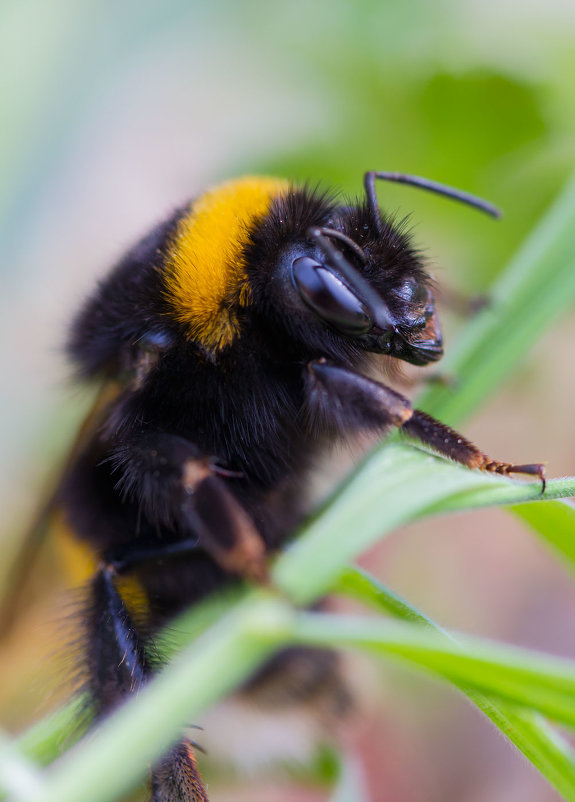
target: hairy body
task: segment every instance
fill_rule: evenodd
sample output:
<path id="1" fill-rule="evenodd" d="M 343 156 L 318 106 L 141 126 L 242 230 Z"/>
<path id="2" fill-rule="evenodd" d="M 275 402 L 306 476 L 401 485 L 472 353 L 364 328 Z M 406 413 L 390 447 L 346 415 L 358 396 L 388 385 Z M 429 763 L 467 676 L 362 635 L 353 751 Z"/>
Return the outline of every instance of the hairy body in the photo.
<path id="1" fill-rule="evenodd" d="M 184 608 L 235 577 L 265 578 L 267 556 L 285 541 L 305 514 L 308 477 L 326 444 L 361 431 L 399 427 L 449 457 L 472 467 L 504 473 L 516 471 L 542 476 L 540 465 L 515 466 L 491 460 L 462 436 L 411 407 L 409 401 L 389 387 L 364 375 L 369 360 L 395 358 L 422 365 L 441 357 L 442 343 L 430 282 L 421 259 L 404 232 L 377 208 L 373 186 L 375 174 L 366 174 L 367 201 L 352 204 L 271 178 L 241 178 L 208 192 L 155 229 L 128 254 L 88 300 L 73 325 L 68 348 L 83 377 L 102 380 L 111 390 L 87 429 L 59 492 L 75 539 L 87 544 L 99 563 L 91 582 L 86 655 L 90 690 L 101 715 L 144 684 L 154 669 L 150 646 L 154 632 Z M 258 688 L 273 688 L 279 701 L 282 674 L 298 678 L 290 702 L 303 703 L 326 697 L 333 711 L 346 707 L 346 693 L 338 679 L 335 657 L 298 650 L 282 654 L 244 690 L 252 699 Z M 155 802 L 196 802 L 207 799 L 189 742 L 184 739 L 152 771 L 152 791 Z M 135 609 L 121 590 L 126 576 L 137 584 L 140 603 Z"/>

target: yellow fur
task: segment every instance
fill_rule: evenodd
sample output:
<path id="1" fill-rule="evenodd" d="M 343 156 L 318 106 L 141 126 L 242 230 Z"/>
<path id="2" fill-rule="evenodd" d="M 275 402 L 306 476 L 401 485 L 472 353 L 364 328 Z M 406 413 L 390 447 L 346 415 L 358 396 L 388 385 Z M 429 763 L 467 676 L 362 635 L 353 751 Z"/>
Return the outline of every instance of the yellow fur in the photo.
<path id="1" fill-rule="evenodd" d="M 86 543 L 79 539 L 66 523 L 60 510 L 58 510 L 53 518 L 51 535 L 52 541 L 56 543 L 61 563 L 64 567 L 65 574 L 70 583 L 77 586 L 86 583 L 93 575 L 97 567 L 97 559 L 95 554 Z"/>
<path id="2" fill-rule="evenodd" d="M 177 318 L 187 329 L 188 335 L 213 353 L 231 344 L 238 332 L 238 309 L 249 301 L 243 252 L 247 239 L 247 230 L 251 223 L 266 214 L 274 197 L 287 189 L 287 181 L 267 177 L 244 177 L 221 185 L 203 195 L 194 203 L 190 213 L 180 221 L 167 257 L 166 270 L 167 296 Z"/>
<path id="3" fill-rule="evenodd" d="M 52 526 L 52 537 L 57 546 L 61 562 L 64 568 L 65 577 L 71 587 L 78 587 L 86 584 L 94 575 L 98 567 L 97 555 L 90 548 L 87 543 L 82 542 L 66 524 L 61 514 L 57 511 Z M 115 580 L 115 585 L 129 611 L 141 611 L 147 609 L 147 596 L 136 576 L 118 576 Z"/>

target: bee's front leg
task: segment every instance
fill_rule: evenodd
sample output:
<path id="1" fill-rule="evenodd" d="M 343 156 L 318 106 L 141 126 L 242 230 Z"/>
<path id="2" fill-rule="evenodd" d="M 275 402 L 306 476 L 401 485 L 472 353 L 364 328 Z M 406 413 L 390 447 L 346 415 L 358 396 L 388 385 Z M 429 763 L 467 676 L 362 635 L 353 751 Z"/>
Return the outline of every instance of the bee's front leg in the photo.
<path id="1" fill-rule="evenodd" d="M 412 408 L 408 399 L 385 385 L 324 360 L 309 362 L 306 373 L 307 412 L 314 424 L 343 436 L 351 431 L 374 430 L 396 427 L 448 458 L 468 467 L 505 475 L 516 473 L 539 477 L 545 490 L 544 466 L 540 463 L 519 465 L 493 460 L 459 433 L 423 412 Z"/>
<path id="2" fill-rule="evenodd" d="M 202 455 L 196 446 L 183 438 L 163 433 L 146 433 L 116 447 L 110 459 L 118 476 L 117 489 L 126 497 L 135 500 L 148 520 L 155 524 L 174 527 L 190 536 L 182 541 L 183 550 L 191 550 L 196 540 L 198 546 L 206 550 L 224 570 L 264 582 L 267 577 L 265 544 L 246 511 L 228 487 L 225 479 L 232 473 L 218 466 L 212 458 Z M 154 559 L 154 553 L 148 549 L 150 553 L 142 555 L 142 559 Z M 159 556 L 170 556 L 159 543 Z"/>

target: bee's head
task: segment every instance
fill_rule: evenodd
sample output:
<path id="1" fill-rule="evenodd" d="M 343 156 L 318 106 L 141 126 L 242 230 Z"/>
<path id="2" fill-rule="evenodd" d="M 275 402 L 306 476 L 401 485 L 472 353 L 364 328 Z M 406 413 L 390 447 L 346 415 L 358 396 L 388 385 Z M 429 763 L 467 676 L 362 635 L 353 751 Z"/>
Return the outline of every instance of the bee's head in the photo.
<path id="1" fill-rule="evenodd" d="M 418 253 L 412 246 L 404 226 L 383 215 L 378 206 L 375 188 L 376 178 L 413 185 L 453 199 L 495 216 L 500 214 L 491 204 L 461 191 L 419 177 L 393 173 L 367 172 L 364 177 L 366 199 L 358 204 L 342 206 L 317 193 L 296 190 L 276 200 L 252 236 L 250 279 L 257 290 L 254 297 L 268 299 L 267 308 L 269 316 L 283 322 L 294 338 L 312 347 L 323 347 L 329 356 L 358 355 L 362 352 L 383 353 L 419 366 L 434 362 L 443 355 L 443 342 L 434 303 L 432 285 Z M 275 254 L 275 264 L 270 264 L 270 254 Z"/>
<path id="2" fill-rule="evenodd" d="M 402 234 L 391 226 L 385 236 L 373 238 L 369 256 L 357 242 L 338 230 L 325 227 L 311 228 L 307 233 L 314 254 L 294 257 L 289 267 L 290 281 L 300 300 L 320 322 L 351 341 L 361 350 L 388 355 L 418 365 L 438 360 L 443 352 L 441 335 L 430 284 L 417 257 Z M 390 235 L 397 240 L 394 248 L 388 248 Z M 368 223 L 362 231 L 370 232 Z"/>
<path id="3" fill-rule="evenodd" d="M 344 206 L 335 205 L 321 195 L 304 190 L 293 190 L 278 200 L 252 234 L 253 245 L 247 250 L 249 275 L 255 304 L 267 318 L 268 328 L 278 334 L 283 330 L 304 348 L 335 358 L 358 357 L 364 352 L 384 354 L 418 365 L 435 361 L 442 356 L 442 339 L 434 305 L 432 286 L 418 254 L 413 248 L 402 226 L 385 219 L 375 218 L 367 203 Z"/>

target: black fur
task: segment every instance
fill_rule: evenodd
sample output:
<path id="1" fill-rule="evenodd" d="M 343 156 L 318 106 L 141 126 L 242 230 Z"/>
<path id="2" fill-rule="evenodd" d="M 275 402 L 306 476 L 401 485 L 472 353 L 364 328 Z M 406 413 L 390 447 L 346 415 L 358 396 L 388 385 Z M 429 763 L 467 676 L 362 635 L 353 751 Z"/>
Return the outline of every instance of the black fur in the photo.
<path id="1" fill-rule="evenodd" d="M 123 388 L 102 414 L 100 425 L 86 441 L 63 481 L 61 497 L 76 537 L 87 542 L 105 564 L 135 574 L 147 595 L 146 628 L 152 632 L 185 607 L 241 573 L 255 575 L 265 553 L 277 549 L 295 529 L 307 508 L 305 489 L 309 473 L 327 441 L 363 429 L 381 430 L 410 419 L 410 402 L 388 388 L 356 373 L 370 359 L 365 339 L 342 334 L 306 306 L 291 279 L 291 264 L 306 255 L 323 264 L 325 257 L 307 231 L 321 225 L 345 233 L 363 250 L 365 260 L 345 254 L 390 309 L 402 338 L 395 355 L 413 362 L 421 344 L 438 332 L 430 283 L 419 255 L 402 226 L 383 214 L 380 229 L 367 203 L 345 204 L 315 190 L 294 188 L 274 201 L 268 213 L 251 227 L 244 251 L 251 302 L 238 310 L 240 333 L 229 347 L 209 355 L 201 343 L 190 341 L 169 308 L 164 280 L 165 255 L 184 209 L 177 212 L 131 250 L 86 303 L 72 326 L 68 351 L 82 376 L 118 381 Z M 106 709 L 126 694 L 124 672 L 131 671 L 139 686 L 149 672 L 147 640 L 137 634 L 105 569 L 93 580 L 90 663 L 92 692 Z M 154 781 L 155 799 L 191 801 L 204 798 L 184 745 L 175 749 L 171 758 L 179 767 L 185 762 L 179 791 L 171 793 L 158 779 L 172 770 L 169 757 Z M 119 652 L 127 654 L 125 669 L 106 668 L 106 661 L 116 664 Z M 441 449 L 442 436 L 432 437 L 428 422 L 424 440 Z M 447 454 L 465 462 L 468 454 Z"/>

